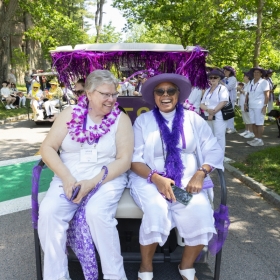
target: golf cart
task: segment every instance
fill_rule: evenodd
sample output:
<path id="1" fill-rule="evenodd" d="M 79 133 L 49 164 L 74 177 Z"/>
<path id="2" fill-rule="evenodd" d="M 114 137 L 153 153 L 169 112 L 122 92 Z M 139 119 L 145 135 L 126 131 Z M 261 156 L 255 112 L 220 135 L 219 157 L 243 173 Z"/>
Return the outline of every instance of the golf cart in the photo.
<path id="1" fill-rule="evenodd" d="M 208 52 L 198 47 L 189 47 L 185 49 L 181 46 L 177 45 L 157 44 L 107 44 L 77 45 L 73 50 L 71 46 L 60 47 L 51 52 L 54 67 L 58 73 L 59 79 L 67 85 L 80 78 L 84 78 L 91 72 L 96 69 L 107 69 L 112 71 L 117 77 L 126 76 L 128 80 L 144 73 L 150 76 L 160 73 L 177 73 L 188 77 L 192 84 L 201 88 L 206 88 L 207 84 L 207 79 L 205 69 L 205 58 Z M 125 264 L 140 263 L 141 259 L 139 240 L 139 229 L 143 213 L 135 203 L 130 195 L 129 189 L 125 189 L 119 203 L 116 215 L 123 259 Z M 154 263 L 179 262 L 181 258 L 184 247 L 184 241 L 179 235 L 177 230 L 173 228 L 167 241 L 163 247 L 158 246 L 154 258 Z M 151 110 L 151 105 L 142 100 L 141 96 L 119 96 L 118 101 L 130 117 L 133 123 L 137 116 L 143 112 Z M 37 230 L 38 208 L 38 190 L 33 184 L 32 194 L 33 220 L 35 243 L 37 274 L 37 279 L 42 280 L 42 274 L 41 253 Z M 227 194 L 224 176 L 222 170 L 217 170 L 217 172 L 221 195 L 221 205 L 226 207 Z M 220 279 L 220 270 L 222 249 L 216 256 L 216 262 L 214 276 L 215 280 Z M 208 248 L 205 247 L 202 254 L 199 259 L 199 262 L 207 263 L 208 252 Z M 69 261 L 79 261 L 69 247 Z M 42 160 L 35 168 L 41 172 L 42 168 L 45 164 Z M 221 240 L 225 238 L 224 232 L 220 231 L 218 235 Z M 128 280 L 133 279 L 127 274 Z"/>
<path id="2" fill-rule="evenodd" d="M 36 78 L 37 82 L 40 84 L 40 88 L 43 92 L 43 97 L 44 102 L 48 100 L 48 91 L 50 87 L 49 81 L 54 78 L 57 79 L 58 75 L 58 73 L 54 71 L 52 72 L 41 72 L 34 74 L 31 75 Z M 46 117 L 46 113 L 44 103 L 40 105 L 39 114 L 35 114 L 32 110 L 30 106 L 28 108 L 28 117 L 31 109 L 32 117 L 32 118 L 37 125 L 45 123 L 50 123 L 50 120 Z M 73 96 L 70 96 L 66 95 L 68 96 L 63 96 L 59 101 L 59 103 L 55 106 L 55 110 L 54 114 L 56 115 L 66 108 L 70 105 L 72 105 L 76 103 L 76 101 Z M 43 77 L 47 78 L 46 82 L 43 81 Z"/>

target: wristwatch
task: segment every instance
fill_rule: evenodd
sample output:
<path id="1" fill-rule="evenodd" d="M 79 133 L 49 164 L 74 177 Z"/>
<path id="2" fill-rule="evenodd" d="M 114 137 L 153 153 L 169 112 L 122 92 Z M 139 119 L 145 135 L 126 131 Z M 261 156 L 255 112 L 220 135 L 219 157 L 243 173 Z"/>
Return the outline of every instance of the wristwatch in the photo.
<path id="1" fill-rule="evenodd" d="M 201 167 L 197 169 L 197 171 L 201 171 L 204 172 L 204 177 L 205 177 L 211 172 L 208 172 L 205 168 Z"/>
<path id="2" fill-rule="evenodd" d="M 263 108 L 264 107 L 268 107 L 268 104 L 264 104 Z"/>

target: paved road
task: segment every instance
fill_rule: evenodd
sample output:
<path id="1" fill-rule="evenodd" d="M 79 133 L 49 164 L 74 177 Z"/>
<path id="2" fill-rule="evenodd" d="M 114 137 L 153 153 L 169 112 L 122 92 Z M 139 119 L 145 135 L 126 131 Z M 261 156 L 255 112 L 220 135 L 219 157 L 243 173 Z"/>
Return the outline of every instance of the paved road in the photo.
<path id="1" fill-rule="evenodd" d="M 0 124 L 0 161 L 8 159 L 12 159 L 26 157 L 35 155 L 38 152 L 40 145 L 46 136 L 52 124 L 45 123 L 44 125 L 36 125 L 34 121 L 30 120 L 25 120 L 18 122 L 4 124 Z"/>
<path id="2" fill-rule="evenodd" d="M 280 280 L 280 211 L 271 205 L 227 172 L 225 173 L 228 190 L 228 202 L 231 220 L 230 232 L 223 250 L 221 273 L 221 280 Z M 0 280 L 29 280 L 36 279 L 33 238 L 33 233 L 30 220 L 30 210 L 20 212 L 0 217 Z M 22 157 L 34 155 L 49 128 L 45 127 L 37 127 L 27 122 L 22 122 L 9 125 L 0 126 L 1 160 L 7 159 L 18 156 Z M 245 141 L 237 135 L 229 135 L 227 142 L 227 156 L 233 159 L 241 159 L 242 149 L 247 152 L 251 149 L 260 149 L 246 146 Z M 271 126 L 270 137 L 267 128 L 265 142 L 268 147 L 271 141 L 272 146 L 278 145 L 280 141 L 276 139 L 276 130 Z M 155 275 L 155 280 L 160 279 L 174 280 L 179 279 L 175 273 L 174 276 L 159 277 Z M 215 202 L 217 206 L 219 199 L 219 190 L 218 186 L 215 190 Z M 209 268 L 214 271 L 214 257 L 209 258 Z M 73 280 L 83 279 L 81 274 L 74 275 Z M 207 276 L 201 276 L 199 280 L 212 279 Z M 132 280 L 137 279 L 134 271 L 133 277 L 127 279 Z M 168 271 L 175 270 L 175 266 L 170 266 Z M 132 270 L 133 266 L 128 266 L 126 270 Z M 18 143 L 24 147 L 20 149 Z M 240 148 L 235 148 L 238 143 Z M 23 133 L 27 133 L 30 138 Z M 10 142 L 13 142 L 12 148 Z M 4 127 L 4 135 L 2 132 Z"/>

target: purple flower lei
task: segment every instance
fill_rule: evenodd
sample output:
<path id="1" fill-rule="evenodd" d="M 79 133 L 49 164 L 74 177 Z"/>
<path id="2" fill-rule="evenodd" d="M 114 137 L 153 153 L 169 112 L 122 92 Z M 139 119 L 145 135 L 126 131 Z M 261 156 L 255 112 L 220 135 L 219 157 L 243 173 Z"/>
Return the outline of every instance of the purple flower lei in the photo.
<path id="1" fill-rule="evenodd" d="M 112 111 L 103 117 L 101 124 L 92 126 L 89 127 L 89 130 L 84 130 L 83 127 L 84 121 L 87 117 L 88 111 L 88 105 L 89 101 L 86 95 L 79 96 L 77 107 L 73 109 L 71 122 L 67 122 L 67 127 L 71 138 L 77 142 L 83 143 L 86 141 L 89 143 L 93 143 L 94 140 L 98 139 L 110 131 L 110 126 L 114 124 L 118 116 L 121 112 L 118 107 L 119 104 L 116 102 Z"/>
<path id="2" fill-rule="evenodd" d="M 183 176 L 184 166 L 182 162 L 181 155 L 181 150 L 178 146 L 180 138 L 183 132 L 184 112 L 183 106 L 177 103 L 175 116 L 173 120 L 172 126 L 172 130 L 171 132 L 167 125 L 167 121 L 162 115 L 157 107 L 153 109 L 153 114 L 159 127 L 160 132 L 163 140 L 166 146 L 166 151 L 167 153 L 165 163 L 166 177 L 167 177 L 175 181 L 175 184 L 179 187 L 181 187 L 181 180 Z"/>

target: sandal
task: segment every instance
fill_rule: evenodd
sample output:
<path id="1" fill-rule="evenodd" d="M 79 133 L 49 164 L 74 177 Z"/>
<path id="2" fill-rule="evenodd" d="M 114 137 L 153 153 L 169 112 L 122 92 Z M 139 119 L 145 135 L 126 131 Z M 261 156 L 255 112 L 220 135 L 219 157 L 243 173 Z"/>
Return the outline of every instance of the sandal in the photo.
<path id="1" fill-rule="evenodd" d="M 138 272 L 138 279 L 145 280 L 152 280 L 153 278 L 153 272 Z"/>
<path id="2" fill-rule="evenodd" d="M 187 269 L 181 270 L 180 269 L 178 265 L 179 272 L 183 279 L 186 280 L 198 280 L 196 276 L 195 277 L 195 272 L 196 272 L 194 268 Z"/>

